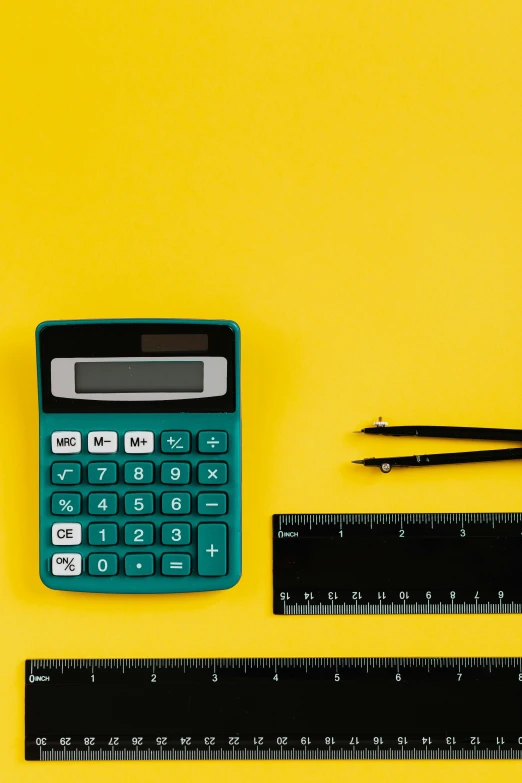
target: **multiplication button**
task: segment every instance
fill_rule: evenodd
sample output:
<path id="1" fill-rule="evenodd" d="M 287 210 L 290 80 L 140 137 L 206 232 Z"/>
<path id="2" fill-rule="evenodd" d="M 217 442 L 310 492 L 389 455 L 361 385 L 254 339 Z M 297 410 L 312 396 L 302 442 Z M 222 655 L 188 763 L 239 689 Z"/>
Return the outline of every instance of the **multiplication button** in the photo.
<path id="1" fill-rule="evenodd" d="M 228 467 L 226 462 L 203 462 L 198 465 L 198 482 L 201 484 L 217 485 L 227 483 L 228 477 Z"/>

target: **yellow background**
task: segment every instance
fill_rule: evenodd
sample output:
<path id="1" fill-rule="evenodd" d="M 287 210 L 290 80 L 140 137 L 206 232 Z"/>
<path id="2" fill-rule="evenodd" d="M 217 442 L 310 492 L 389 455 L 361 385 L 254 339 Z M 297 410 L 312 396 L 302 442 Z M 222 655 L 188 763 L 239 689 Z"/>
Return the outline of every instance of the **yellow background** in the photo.
<path id="1" fill-rule="evenodd" d="M 270 519 L 272 512 L 522 510 L 521 464 L 492 464 L 382 473 L 349 464 L 356 457 L 417 451 L 412 441 L 376 441 L 349 433 L 383 415 L 389 422 L 522 427 L 522 156 L 522 4 L 516 0 L 219 0 L 45 0 L 14 0 L 3 7 L 0 37 L 0 143 L 1 147 L 0 314 L 2 381 L 0 389 L 0 732 L 3 738 L 1 781 L 206 781 L 516 781 L 522 774 L 520 763 L 166 763 L 28 764 L 23 761 L 22 661 L 30 656 L 522 655 L 522 620 L 519 616 L 353 617 L 282 618 L 272 616 Z M 234 318 L 242 326 L 244 417 L 244 577 L 233 591 L 206 595 L 133 597 L 62 594 L 44 589 L 37 574 L 37 416 L 34 328 L 43 319 L 142 317 Z M 447 444 L 430 441 L 427 450 L 444 450 Z"/>

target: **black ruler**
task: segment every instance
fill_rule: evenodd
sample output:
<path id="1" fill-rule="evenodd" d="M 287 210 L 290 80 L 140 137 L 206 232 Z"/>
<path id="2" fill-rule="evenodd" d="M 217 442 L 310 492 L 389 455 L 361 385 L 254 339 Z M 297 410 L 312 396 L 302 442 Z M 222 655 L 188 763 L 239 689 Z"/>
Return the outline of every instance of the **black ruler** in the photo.
<path id="1" fill-rule="evenodd" d="M 254 659 L 38 660 L 26 662 L 26 739 L 25 754 L 26 760 L 281 759 L 522 759 L 522 658 L 344 658 Z"/>
<path id="2" fill-rule="evenodd" d="M 503 613 L 522 612 L 522 513 L 427 514 L 281 514 L 273 517 L 273 569 L 274 613 L 292 615 L 328 614 Z"/>

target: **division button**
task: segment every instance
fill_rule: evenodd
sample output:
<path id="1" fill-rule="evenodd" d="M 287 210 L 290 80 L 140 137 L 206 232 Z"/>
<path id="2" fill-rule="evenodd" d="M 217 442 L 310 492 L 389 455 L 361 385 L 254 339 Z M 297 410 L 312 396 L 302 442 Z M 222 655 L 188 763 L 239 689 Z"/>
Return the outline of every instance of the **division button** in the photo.
<path id="1" fill-rule="evenodd" d="M 198 573 L 202 576 L 221 576 L 227 574 L 227 527 L 225 524 L 203 523 L 197 526 L 198 544 Z"/>
<path id="2" fill-rule="evenodd" d="M 164 554 L 161 562 L 162 574 L 166 576 L 185 576 L 191 574 L 191 556 L 188 554 Z"/>
<path id="3" fill-rule="evenodd" d="M 52 453 L 63 454 L 81 453 L 81 441 L 82 439 L 80 431 L 54 431 L 51 436 Z"/>
<path id="4" fill-rule="evenodd" d="M 204 431 L 199 433 L 198 438 L 198 449 L 200 453 L 225 453 L 228 449 L 228 436 L 227 432 L 221 431 Z"/>
<path id="5" fill-rule="evenodd" d="M 52 544 L 59 546 L 76 545 L 81 543 L 82 537 L 82 526 L 78 523 L 73 523 L 61 522 L 52 525 Z"/>
<path id="6" fill-rule="evenodd" d="M 116 453 L 118 449 L 118 436 L 116 431 L 93 431 L 88 433 L 88 449 L 89 453 Z"/>
<path id="7" fill-rule="evenodd" d="M 129 431 L 125 433 L 124 440 L 125 453 L 152 453 L 154 450 L 154 433 L 150 431 Z"/>
<path id="8" fill-rule="evenodd" d="M 79 576 L 82 571 L 82 556 L 78 553 L 61 553 L 59 554 L 53 554 L 51 564 L 52 574 L 58 576 Z"/>

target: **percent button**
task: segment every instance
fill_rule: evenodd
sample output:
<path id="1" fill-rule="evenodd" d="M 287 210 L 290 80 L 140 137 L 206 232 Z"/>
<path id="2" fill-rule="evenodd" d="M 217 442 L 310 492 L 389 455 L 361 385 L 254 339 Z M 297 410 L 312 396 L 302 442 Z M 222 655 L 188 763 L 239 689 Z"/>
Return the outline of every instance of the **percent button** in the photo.
<path id="1" fill-rule="evenodd" d="M 53 515 L 65 515 L 72 516 L 80 514 L 81 508 L 81 495 L 78 493 L 55 493 L 52 495 L 51 508 Z"/>

